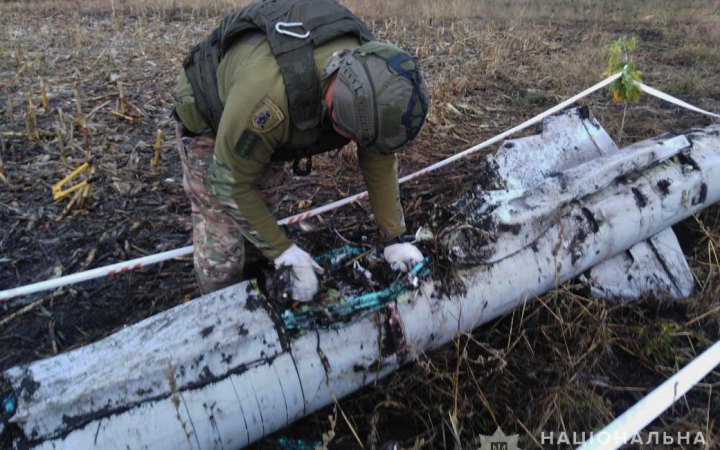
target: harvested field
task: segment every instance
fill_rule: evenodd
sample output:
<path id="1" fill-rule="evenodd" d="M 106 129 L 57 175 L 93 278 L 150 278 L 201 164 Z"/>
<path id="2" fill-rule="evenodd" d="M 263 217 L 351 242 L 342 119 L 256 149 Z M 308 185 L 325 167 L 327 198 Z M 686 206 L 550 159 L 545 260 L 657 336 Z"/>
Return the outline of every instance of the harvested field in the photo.
<path id="1" fill-rule="evenodd" d="M 170 95 L 187 49 L 208 33 L 233 6 L 225 3 L 45 2 L 0 3 L 0 286 L 2 290 L 191 244 L 190 206 L 182 190 L 179 159 L 175 151 Z M 278 437 L 329 442 L 332 448 L 374 447 L 394 439 L 409 448 L 478 448 L 481 434 L 491 434 L 499 425 L 506 434 L 519 434 L 521 449 L 552 447 L 541 442 L 543 432 L 588 432 L 602 427 L 720 338 L 720 262 L 716 253 L 720 236 L 720 209 L 714 207 L 675 228 L 696 279 L 696 295 L 683 302 L 661 302 L 651 299 L 621 306 L 591 300 L 580 283 L 565 285 L 475 333 L 459 335 L 454 345 L 421 357 L 410 367 L 256 444 L 254 448 L 278 448 Z M 598 81 L 607 63 L 607 45 L 622 35 L 635 37 L 639 43 L 632 55 L 646 83 L 708 110 L 720 112 L 720 6 L 714 1 L 487 1 L 455 0 L 449 2 L 353 0 L 344 3 L 367 20 L 376 36 L 411 50 L 424 69 L 432 97 L 429 120 L 418 139 L 401 157 L 401 177 L 504 131 Z M 0 303 L 0 370 L 76 348 L 197 296 L 190 257 L 133 272 Z M 622 145 L 663 133 L 711 124 L 711 120 L 645 96 L 625 110 L 603 91 L 582 101 Z M 314 159 L 313 175 L 295 178 L 279 205 L 278 219 L 365 189 L 351 147 L 336 153 Z M 402 186 L 402 196 L 409 230 L 415 230 L 474 183 L 483 166 L 483 156 L 475 156 Z M 720 448 L 720 370 L 714 372 L 645 430 L 702 434 L 709 448 Z M 354 204 L 288 230 L 294 240 L 315 254 L 342 244 L 375 239 L 368 204 Z M 90 191 L 69 208 L 69 197 L 53 203 L 51 186 L 90 158 L 96 167 Z"/>

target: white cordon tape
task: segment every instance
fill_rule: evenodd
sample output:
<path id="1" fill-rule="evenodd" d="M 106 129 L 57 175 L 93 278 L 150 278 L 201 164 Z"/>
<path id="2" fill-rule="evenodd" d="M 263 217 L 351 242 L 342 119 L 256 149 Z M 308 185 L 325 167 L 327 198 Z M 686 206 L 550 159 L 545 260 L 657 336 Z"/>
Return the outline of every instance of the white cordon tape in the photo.
<path id="1" fill-rule="evenodd" d="M 716 367 L 720 364 L 720 341 L 713 345 L 703 353 L 633 406 L 603 429 L 593 433 L 592 437 L 577 450 L 613 450 L 617 449 L 630 440 L 650 423 L 658 417 Z"/>
<path id="2" fill-rule="evenodd" d="M 192 245 L 179 249 L 98 268 L 63 277 L 48 280 L 7 290 L 0 291 L 0 301 L 64 286 L 118 273 L 137 269 L 181 256 L 191 254 L 193 250 Z M 561 110 L 582 98 L 606 86 L 622 76 L 622 72 L 618 72 L 604 80 L 569 99 L 521 124 L 471 148 L 417 172 L 399 179 L 399 183 L 403 183 L 449 164 L 472 153 L 485 148 L 501 140 L 514 133 L 540 122 L 544 118 Z M 278 221 L 278 225 L 288 225 L 300 222 L 309 218 L 368 197 L 367 191 L 354 195 L 322 206 L 306 212 L 288 217 Z"/>
<path id="3" fill-rule="evenodd" d="M 178 249 L 90 270 L 67 276 L 48 280 L 7 290 L 0 291 L 0 301 L 94 279 L 118 273 L 137 269 L 192 253 L 193 247 L 189 246 Z M 623 75 L 621 71 L 521 124 L 477 145 L 419 171 L 399 179 L 399 183 L 403 183 L 435 170 L 496 143 L 515 133 L 538 123 L 547 117 L 571 105 L 580 99 L 610 84 Z M 368 197 L 368 193 L 366 191 L 322 206 L 309 211 L 288 217 L 278 221 L 278 225 L 290 225 L 312 217 Z M 647 93 L 686 108 L 716 117 L 720 116 L 695 107 L 643 84 L 637 83 Z"/>
<path id="4" fill-rule="evenodd" d="M 8 290 L 0 291 L 0 300 L 8 300 L 20 296 L 27 295 L 68 285 L 117 274 L 139 269 L 150 265 L 193 253 L 193 246 L 188 246 L 182 248 L 151 255 L 94 269 L 36 283 L 14 288 Z"/>
<path id="5" fill-rule="evenodd" d="M 639 82 L 635 82 L 635 84 L 648 94 L 689 110 L 720 119 L 720 115 L 702 109 L 689 104 L 677 98 L 658 90 Z"/>
<path id="6" fill-rule="evenodd" d="M 462 152 L 452 156 L 419 171 L 398 179 L 399 183 L 403 183 L 450 164 L 453 162 L 485 148 L 496 143 L 517 132 L 525 129 L 540 122 L 545 118 L 560 111 L 576 102 L 578 100 L 610 84 L 614 81 L 622 76 L 622 72 L 618 72 L 593 86 L 519 125 Z M 277 224 L 282 225 L 292 224 L 345 205 L 368 197 L 368 192 L 366 191 L 331 203 L 309 211 L 280 220 Z"/>

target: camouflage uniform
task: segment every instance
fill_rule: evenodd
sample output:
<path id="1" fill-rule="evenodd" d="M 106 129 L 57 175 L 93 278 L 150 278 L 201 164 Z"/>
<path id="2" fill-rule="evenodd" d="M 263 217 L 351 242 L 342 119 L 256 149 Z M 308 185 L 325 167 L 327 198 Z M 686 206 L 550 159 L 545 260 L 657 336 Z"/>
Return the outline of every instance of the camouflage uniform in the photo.
<path id="1" fill-rule="evenodd" d="M 177 124 L 176 128 L 177 148 L 180 156 L 183 174 L 183 187 L 190 200 L 193 229 L 194 265 L 198 284 L 202 293 L 208 293 L 233 284 L 241 280 L 245 258 L 245 240 L 262 249 L 263 243 L 259 241 L 244 220 L 233 203 L 223 202 L 211 192 L 206 183 L 206 173 L 213 165 L 215 141 L 207 136 L 182 137 L 182 125 Z M 270 164 L 259 188 L 260 195 L 268 206 L 278 203 L 278 189 L 289 182 L 289 177 L 281 163 Z"/>

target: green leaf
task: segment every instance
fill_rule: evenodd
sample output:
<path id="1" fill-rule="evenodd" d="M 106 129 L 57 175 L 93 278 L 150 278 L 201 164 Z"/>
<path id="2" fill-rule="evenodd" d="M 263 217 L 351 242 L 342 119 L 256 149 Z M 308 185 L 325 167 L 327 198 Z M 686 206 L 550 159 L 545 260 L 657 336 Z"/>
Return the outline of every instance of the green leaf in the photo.
<path id="1" fill-rule="evenodd" d="M 634 64 L 629 57 L 629 52 L 636 48 L 636 42 L 635 38 L 620 37 L 608 46 L 608 65 L 606 70 L 602 75 L 609 76 L 619 71 L 623 71 L 622 76 L 610 85 L 610 89 L 613 100 L 617 103 L 627 103 L 639 99 L 641 91 L 635 82 L 641 82 L 641 73 L 637 71 Z"/>

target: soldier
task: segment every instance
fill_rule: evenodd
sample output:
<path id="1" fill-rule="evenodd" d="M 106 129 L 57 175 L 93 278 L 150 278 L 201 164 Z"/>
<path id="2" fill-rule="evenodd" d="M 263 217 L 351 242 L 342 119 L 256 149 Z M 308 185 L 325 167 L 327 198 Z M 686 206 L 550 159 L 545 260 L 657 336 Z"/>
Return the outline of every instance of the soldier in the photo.
<path id="1" fill-rule="evenodd" d="M 334 0 L 267 0 L 250 5 L 225 18 L 216 30 L 188 54 L 174 94 L 178 144 L 183 170 L 183 186 L 192 204 L 194 263 L 201 292 L 207 293 L 241 281 L 244 259 L 244 237 L 279 267 L 290 266 L 294 275 L 292 293 L 295 300 L 310 301 L 318 289 L 317 275 L 323 272 L 309 254 L 290 241 L 269 211 L 286 179 L 283 163 L 292 160 L 297 174 L 300 160 L 314 155 L 342 147 L 351 140 L 356 141 L 358 160 L 368 191 L 385 258 L 394 269 L 406 271 L 424 258 L 417 248 L 398 239 L 406 230 L 399 196 L 396 153 L 419 133 L 429 106 L 426 87 L 414 58 L 393 45 L 377 42 L 359 19 Z"/>

